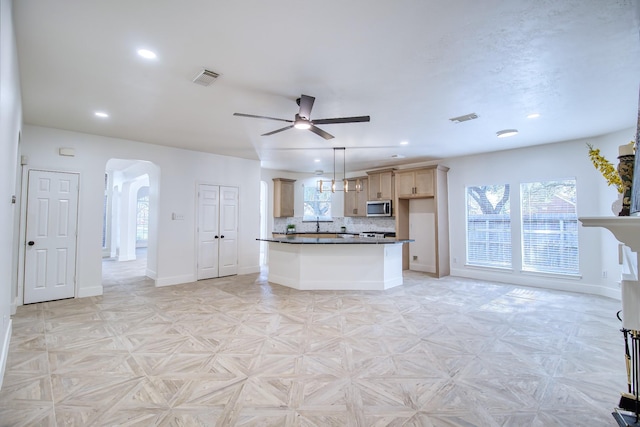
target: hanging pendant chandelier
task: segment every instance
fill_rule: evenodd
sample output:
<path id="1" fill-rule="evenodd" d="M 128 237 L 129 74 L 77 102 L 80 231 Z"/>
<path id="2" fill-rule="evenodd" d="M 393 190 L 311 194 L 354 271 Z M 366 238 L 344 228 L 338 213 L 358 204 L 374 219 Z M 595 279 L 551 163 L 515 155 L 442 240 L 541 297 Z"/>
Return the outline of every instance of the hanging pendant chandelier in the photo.
<path id="1" fill-rule="evenodd" d="M 331 186 L 330 188 L 332 193 L 339 191 L 349 192 L 349 184 L 346 178 L 346 147 L 338 147 L 333 149 L 333 178 L 331 181 Z M 336 181 L 336 151 L 342 151 L 343 155 L 343 171 L 342 188 L 337 188 Z M 361 187 L 360 178 L 356 179 L 355 189 L 356 193 L 361 191 Z M 318 180 L 318 191 L 323 194 L 324 191 L 323 184 L 323 180 Z"/>

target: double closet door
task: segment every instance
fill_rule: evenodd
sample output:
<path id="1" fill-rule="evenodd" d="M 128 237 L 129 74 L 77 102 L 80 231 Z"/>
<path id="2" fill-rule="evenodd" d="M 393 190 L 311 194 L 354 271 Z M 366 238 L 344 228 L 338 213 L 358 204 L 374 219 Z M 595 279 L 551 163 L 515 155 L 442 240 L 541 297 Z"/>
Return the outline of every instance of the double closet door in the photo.
<path id="1" fill-rule="evenodd" d="M 198 244 L 197 279 L 200 280 L 237 274 L 238 245 L 237 241 L 238 227 L 238 188 L 203 184 L 198 184 Z"/>

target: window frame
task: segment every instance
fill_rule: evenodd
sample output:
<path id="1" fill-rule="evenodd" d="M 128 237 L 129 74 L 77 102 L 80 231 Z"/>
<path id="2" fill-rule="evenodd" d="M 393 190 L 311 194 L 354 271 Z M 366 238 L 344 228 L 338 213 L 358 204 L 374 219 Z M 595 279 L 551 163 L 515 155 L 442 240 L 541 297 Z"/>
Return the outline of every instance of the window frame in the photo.
<path id="1" fill-rule="evenodd" d="M 580 277 L 580 261 L 579 230 L 577 206 L 577 178 L 565 178 L 563 179 L 551 179 L 525 182 L 521 182 L 519 186 L 520 196 L 520 223 L 521 269 L 523 273 L 550 275 L 562 277 Z M 565 206 L 573 204 L 573 212 L 547 212 L 531 214 L 531 203 L 524 186 L 538 184 L 547 185 L 551 183 L 567 183 L 571 182 L 573 186 L 572 193 L 573 200 L 561 197 L 556 193 L 548 197 L 550 207 L 553 197 L 565 202 Z M 538 254 L 532 254 L 532 244 L 548 254 L 543 257 Z M 558 226 L 555 230 L 549 223 L 557 222 Z M 545 258 L 550 262 L 547 266 L 541 265 Z M 573 248 L 573 252 L 567 253 L 567 249 Z M 525 203 L 529 203 L 529 207 L 525 208 Z M 539 228 L 547 222 L 546 227 Z M 536 237 L 542 235 L 542 240 Z M 542 210 L 549 210 L 544 206 Z M 544 236 L 548 237 L 545 242 Z M 552 264 L 557 265 L 555 269 Z"/>
<path id="2" fill-rule="evenodd" d="M 321 193 L 317 186 L 303 185 L 303 214 L 302 221 L 305 222 L 317 221 L 328 222 L 333 221 L 333 199 L 331 189 L 323 182 L 323 190 Z M 324 215 L 314 210 L 319 206 L 313 207 L 314 211 L 314 215 L 307 215 L 307 206 L 314 203 L 321 204 L 326 204 L 328 207 L 328 212 Z M 308 191 L 313 193 L 317 198 L 312 200 L 307 198 Z"/>
<path id="3" fill-rule="evenodd" d="M 505 270 L 509 270 L 513 269 L 513 247 L 512 236 L 513 232 L 512 228 L 513 220 L 510 207 L 511 201 L 511 195 L 510 184 L 505 183 L 503 184 L 473 185 L 465 186 L 465 251 L 466 249 L 465 262 L 466 266 Z M 502 187 L 502 196 L 493 192 L 493 198 L 500 197 L 500 201 L 496 200 L 492 208 L 497 208 L 499 203 L 503 203 L 500 209 L 503 213 L 480 214 L 476 214 L 477 220 L 472 222 L 479 223 L 485 222 L 488 227 L 470 229 L 471 221 L 471 207 L 472 200 L 477 206 L 477 210 L 482 210 L 480 204 L 471 196 L 470 192 L 472 188 L 486 188 L 488 187 Z M 491 260 L 492 256 L 491 245 L 503 248 L 497 252 L 508 256 L 499 260 Z M 484 260 L 472 254 L 482 255 L 481 251 L 471 250 L 473 244 L 481 244 L 484 242 L 486 248 Z M 497 234 L 506 234 L 506 238 L 499 239 L 497 242 L 491 242 L 490 237 Z M 504 224 L 506 219 L 508 223 L 506 227 L 491 227 L 488 222 L 500 223 Z M 476 235 L 480 236 L 484 233 L 484 239 L 474 240 L 471 239 L 472 233 L 477 233 Z M 503 198 L 506 190 L 508 193 L 508 198 L 505 202 Z"/>

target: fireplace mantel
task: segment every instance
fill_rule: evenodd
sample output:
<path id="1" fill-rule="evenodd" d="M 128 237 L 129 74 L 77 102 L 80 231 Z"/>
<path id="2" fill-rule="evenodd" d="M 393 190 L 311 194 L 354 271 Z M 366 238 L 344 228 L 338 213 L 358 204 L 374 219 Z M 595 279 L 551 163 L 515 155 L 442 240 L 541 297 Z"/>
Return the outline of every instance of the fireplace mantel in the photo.
<path id="1" fill-rule="evenodd" d="M 616 217 L 612 216 L 610 217 L 580 217 L 578 218 L 584 227 L 600 227 L 608 229 L 615 236 L 617 240 L 623 243 L 630 248 L 633 252 L 640 253 L 640 216 L 628 216 Z"/>

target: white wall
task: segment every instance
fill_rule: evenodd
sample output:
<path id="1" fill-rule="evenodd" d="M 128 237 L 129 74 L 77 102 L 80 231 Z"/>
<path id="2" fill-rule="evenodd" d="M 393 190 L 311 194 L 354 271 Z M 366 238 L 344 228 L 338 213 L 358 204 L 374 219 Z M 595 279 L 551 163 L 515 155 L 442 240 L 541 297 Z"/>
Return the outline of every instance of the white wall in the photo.
<path id="1" fill-rule="evenodd" d="M 620 294 L 617 282 L 620 278 L 621 268 L 617 262 L 617 240 L 605 229 L 579 227 L 579 258 L 581 278 L 569 279 L 557 276 L 539 275 L 522 272 L 520 259 L 513 258 L 513 271 L 503 272 L 475 267 L 465 266 L 466 252 L 466 211 L 465 188 L 471 185 L 498 184 L 511 184 L 511 208 L 512 218 L 519 218 L 519 184 L 525 182 L 570 178 L 577 178 L 577 196 L 578 216 L 612 216 L 611 204 L 618 197 L 615 187 L 607 187 L 605 180 L 594 167 L 588 157 L 587 143 L 592 143 L 608 160 L 617 165 L 618 146 L 635 139 L 635 128 L 600 137 L 465 157 L 449 159 L 441 163 L 451 168 L 448 174 L 451 271 L 452 275 L 488 280 L 500 281 L 518 284 L 599 294 L 619 298 Z M 602 277 L 605 270 L 607 278 Z"/>
<path id="2" fill-rule="evenodd" d="M 0 202 L 0 388 L 2 384 L 11 333 L 11 315 L 15 307 L 15 301 L 17 293 L 17 257 L 15 247 L 17 243 L 17 230 L 18 218 L 16 204 L 11 204 L 12 196 L 16 195 L 16 191 L 19 138 L 22 122 L 22 108 L 18 65 L 12 16 L 12 0 L 0 0 Z"/>
<path id="3" fill-rule="evenodd" d="M 107 161 L 112 158 L 150 161 L 159 168 L 158 194 L 150 194 L 151 199 L 158 198 L 158 210 L 150 220 L 157 223 L 156 242 L 150 238 L 149 245 L 157 245 L 156 285 L 163 286 L 193 281 L 196 277 L 196 184 L 204 183 L 239 187 L 238 274 L 259 272 L 259 245 L 255 239 L 259 236 L 259 194 L 260 166 L 258 161 L 248 160 L 148 144 L 139 142 L 34 126 L 24 126 L 22 142 L 22 154 L 28 156 L 28 166 L 24 169 L 42 169 L 75 172 L 80 173 L 78 256 L 78 297 L 102 294 L 101 263 L 102 258 L 101 243 L 104 185 L 104 174 Z M 57 155 L 59 147 L 70 147 L 75 149 L 76 157 L 63 157 Z M 172 213 L 184 214 L 184 220 L 172 220 Z"/>

